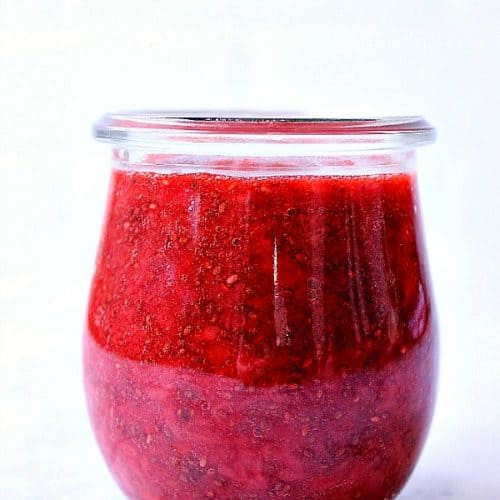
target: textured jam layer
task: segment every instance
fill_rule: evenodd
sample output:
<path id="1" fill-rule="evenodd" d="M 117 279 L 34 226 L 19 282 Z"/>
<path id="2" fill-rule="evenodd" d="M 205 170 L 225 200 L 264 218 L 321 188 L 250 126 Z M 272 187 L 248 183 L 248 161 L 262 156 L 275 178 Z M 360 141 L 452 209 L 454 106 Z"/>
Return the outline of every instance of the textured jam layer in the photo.
<path id="1" fill-rule="evenodd" d="M 166 174 L 114 171 L 109 206 L 92 288 L 85 341 L 85 375 L 88 403 L 96 435 L 110 468 L 125 492 L 133 498 L 288 498 L 383 499 L 396 494 L 412 470 L 424 440 L 433 406 L 435 377 L 435 345 L 428 288 L 422 255 L 414 182 L 412 175 L 237 177 L 208 174 Z"/>

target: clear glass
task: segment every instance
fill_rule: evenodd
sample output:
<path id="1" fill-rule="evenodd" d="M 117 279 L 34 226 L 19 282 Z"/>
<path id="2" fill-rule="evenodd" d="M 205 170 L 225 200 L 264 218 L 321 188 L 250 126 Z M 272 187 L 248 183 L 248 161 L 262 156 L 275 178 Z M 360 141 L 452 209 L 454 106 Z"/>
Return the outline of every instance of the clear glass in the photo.
<path id="1" fill-rule="evenodd" d="M 415 172 L 415 146 L 433 140 L 433 129 L 421 119 L 337 120 L 173 116 L 157 113 L 106 116 L 96 127 L 96 135 L 113 143 L 113 163 L 109 201 L 91 289 L 84 341 L 84 375 L 88 406 L 95 435 L 110 469 L 123 491 L 132 498 L 288 498 L 381 499 L 395 496 L 412 472 L 425 440 L 434 405 L 437 367 L 437 345 L 434 310 L 422 236 Z"/>

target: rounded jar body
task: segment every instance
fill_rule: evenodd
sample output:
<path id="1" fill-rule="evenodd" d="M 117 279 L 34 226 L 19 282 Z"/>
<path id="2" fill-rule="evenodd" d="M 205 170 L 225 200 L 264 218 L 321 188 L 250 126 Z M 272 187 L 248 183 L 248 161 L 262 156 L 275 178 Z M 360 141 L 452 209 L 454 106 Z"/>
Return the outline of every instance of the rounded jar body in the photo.
<path id="1" fill-rule="evenodd" d="M 237 153 L 220 148 L 216 155 L 189 137 L 190 151 L 163 151 L 157 147 L 115 144 L 108 206 L 91 289 L 84 340 L 84 378 L 89 411 L 96 438 L 111 471 L 124 492 L 132 498 L 295 498 L 374 499 L 391 498 L 400 490 L 415 465 L 428 429 L 434 404 L 437 345 L 433 306 L 423 243 L 412 148 L 380 150 L 296 154 L 268 154 L 245 140 Z"/>

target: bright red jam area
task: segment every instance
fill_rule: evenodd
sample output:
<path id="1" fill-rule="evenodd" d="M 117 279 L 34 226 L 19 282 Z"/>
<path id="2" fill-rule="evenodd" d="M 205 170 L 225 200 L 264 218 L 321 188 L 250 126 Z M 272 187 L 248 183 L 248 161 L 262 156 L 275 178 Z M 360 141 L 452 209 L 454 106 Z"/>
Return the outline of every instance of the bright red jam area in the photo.
<path id="1" fill-rule="evenodd" d="M 115 170 L 113 174 L 109 206 L 91 294 L 85 343 L 85 378 L 88 402 L 95 433 L 111 471 L 125 492 L 135 499 L 168 499 L 221 498 L 225 499 L 282 498 L 383 499 L 396 495 L 416 463 L 429 424 L 434 399 L 436 343 L 432 326 L 431 304 L 422 252 L 413 176 L 405 173 L 356 176 L 300 176 L 244 177 L 209 174 L 164 174 Z"/>

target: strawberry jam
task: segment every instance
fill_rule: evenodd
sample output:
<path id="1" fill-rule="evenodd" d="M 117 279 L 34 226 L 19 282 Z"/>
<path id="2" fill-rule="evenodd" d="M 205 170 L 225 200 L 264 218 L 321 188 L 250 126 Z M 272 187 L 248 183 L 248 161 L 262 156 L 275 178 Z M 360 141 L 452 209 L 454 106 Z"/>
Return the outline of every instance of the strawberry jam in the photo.
<path id="1" fill-rule="evenodd" d="M 436 377 L 436 342 L 432 306 L 421 234 L 414 174 L 406 171 L 360 175 L 269 175 L 195 171 L 175 172 L 117 168 L 113 171 L 108 209 L 91 292 L 84 343 L 85 388 L 94 431 L 110 470 L 128 497 L 144 499 L 202 499 L 330 498 L 337 500 L 392 498 L 402 487 L 418 459 L 431 418 Z"/>

